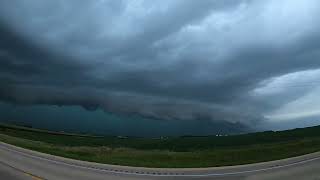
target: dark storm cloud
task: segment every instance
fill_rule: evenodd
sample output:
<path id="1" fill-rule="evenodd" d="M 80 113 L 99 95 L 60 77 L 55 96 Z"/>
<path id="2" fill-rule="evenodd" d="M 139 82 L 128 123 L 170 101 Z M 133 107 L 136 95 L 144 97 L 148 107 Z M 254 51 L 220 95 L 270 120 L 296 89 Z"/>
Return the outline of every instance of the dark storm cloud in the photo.
<path id="1" fill-rule="evenodd" d="M 141 115 L 161 119 L 210 119 L 216 121 L 222 120 L 250 124 L 267 119 L 264 114 L 293 100 L 289 94 L 283 101 L 265 101 L 265 94 L 255 94 L 255 90 L 264 87 L 264 82 L 273 78 L 296 72 L 307 71 L 320 68 L 320 25 L 316 20 L 319 15 L 319 2 L 312 0 L 302 2 L 285 0 L 277 1 L 273 0 L 263 1 L 234 0 L 224 1 L 204 0 L 197 2 L 189 0 L 179 1 L 98 1 L 55 1 L 49 2 L 33 0 L 27 3 L 21 0 L 0 2 L 0 78 L 1 82 L 0 91 L 1 100 L 17 103 L 33 104 L 80 105 L 90 110 L 101 108 L 107 111 Z M 308 91 L 300 91 L 302 96 Z M 295 99 L 300 95 L 294 94 Z"/>

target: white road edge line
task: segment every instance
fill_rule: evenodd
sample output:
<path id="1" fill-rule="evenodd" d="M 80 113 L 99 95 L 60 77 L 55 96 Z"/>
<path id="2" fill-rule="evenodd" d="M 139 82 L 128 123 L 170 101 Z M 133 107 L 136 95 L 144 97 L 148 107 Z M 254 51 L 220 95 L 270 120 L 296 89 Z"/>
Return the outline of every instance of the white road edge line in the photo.
<path id="1" fill-rule="evenodd" d="M 277 169 L 294 166 L 296 165 L 305 164 L 309 162 L 315 161 L 320 159 L 320 157 L 318 157 L 301 161 L 292 163 L 285 165 L 271 167 L 253 170 L 241 171 L 232 172 L 228 173 L 218 173 L 198 174 L 159 174 L 160 172 L 139 173 L 131 172 L 119 172 L 119 170 L 110 170 L 99 168 L 87 167 L 85 166 L 72 164 L 60 161 L 50 159 L 33 155 L 6 147 L 1 143 L 1 147 L 9 151 L 13 152 L 29 157 L 36 159 L 39 159 L 43 160 L 57 164 L 61 164 L 66 165 L 72 167 L 80 168 L 90 170 L 101 172 L 106 172 L 115 174 L 126 175 L 146 176 L 155 177 L 204 177 L 221 176 L 225 176 L 238 175 L 251 173 L 260 172 Z"/>

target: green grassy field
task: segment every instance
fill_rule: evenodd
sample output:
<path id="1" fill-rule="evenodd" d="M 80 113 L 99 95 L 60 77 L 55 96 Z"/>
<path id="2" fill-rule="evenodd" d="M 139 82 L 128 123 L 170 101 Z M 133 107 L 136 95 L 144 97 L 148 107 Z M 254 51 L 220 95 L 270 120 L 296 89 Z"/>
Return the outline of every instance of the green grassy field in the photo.
<path id="1" fill-rule="evenodd" d="M 134 166 L 155 167 L 179 167 L 183 168 L 194 167 L 210 167 L 217 166 L 236 165 L 267 161 L 291 157 L 305 154 L 315 152 L 320 150 L 320 126 L 308 128 L 277 132 L 269 132 L 255 133 L 243 135 L 218 137 L 214 136 L 198 137 L 182 137 L 158 139 L 136 138 L 98 137 L 84 135 L 66 134 L 50 132 L 41 130 L 36 130 L 29 128 L 22 128 L 14 126 L 0 125 L 0 141 L 26 148 L 42 152 L 65 157 L 89 161 L 111 164 Z"/>

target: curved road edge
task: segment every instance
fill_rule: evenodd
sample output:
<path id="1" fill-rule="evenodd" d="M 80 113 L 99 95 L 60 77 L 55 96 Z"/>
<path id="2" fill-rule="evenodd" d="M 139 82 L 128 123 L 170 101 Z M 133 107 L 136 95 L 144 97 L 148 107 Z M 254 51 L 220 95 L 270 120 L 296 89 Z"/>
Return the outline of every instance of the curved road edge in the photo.
<path id="1" fill-rule="evenodd" d="M 0 150 L 5 151 L 37 161 L 39 160 L 58 165 L 68 166 L 72 168 L 115 174 L 141 176 L 174 177 L 199 177 L 226 176 L 248 174 L 252 174 L 261 172 L 265 171 L 269 171 L 277 169 L 286 168 L 297 166 L 311 162 L 315 161 L 320 160 L 320 152 L 310 154 L 297 157 L 274 161 L 246 165 L 230 166 L 223 167 L 201 168 L 155 168 L 133 167 L 111 165 L 88 162 L 65 158 L 38 152 L 14 146 L 6 143 L 0 142 Z"/>

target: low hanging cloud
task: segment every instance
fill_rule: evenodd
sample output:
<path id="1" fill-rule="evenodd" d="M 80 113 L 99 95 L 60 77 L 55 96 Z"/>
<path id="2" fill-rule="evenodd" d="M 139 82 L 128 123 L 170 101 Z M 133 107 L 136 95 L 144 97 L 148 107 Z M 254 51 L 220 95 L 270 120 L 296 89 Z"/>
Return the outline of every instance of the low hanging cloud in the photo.
<path id="1" fill-rule="evenodd" d="M 160 119 L 209 119 L 215 121 L 241 122 L 250 125 L 270 119 L 270 113 L 298 98 L 306 95 L 316 87 L 307 88 L 298 92 L 288 90 L 286 96 L 281 96 L 269 88 L 268 84 L 273 83 L 275 79 L 299 72 L 302 77 L 306 73 L 320 68 L 320 24 L 317 20 L 320 14 L 320 3 L 316 0 L 268 0 L 264 1 L 246 0 L 232 0 L 228 1 L 212 0 L 195 1 L 191 0 L 163 1 L 100 0 L 95 1 L 85 0 L 56 1 L 24 0 L 4 0 L 0 5 L 0 100 L 8 102 L 23 104 L 79 105 L 89 110 L 100 108 L 111 112 L 140 115 Z"/>

